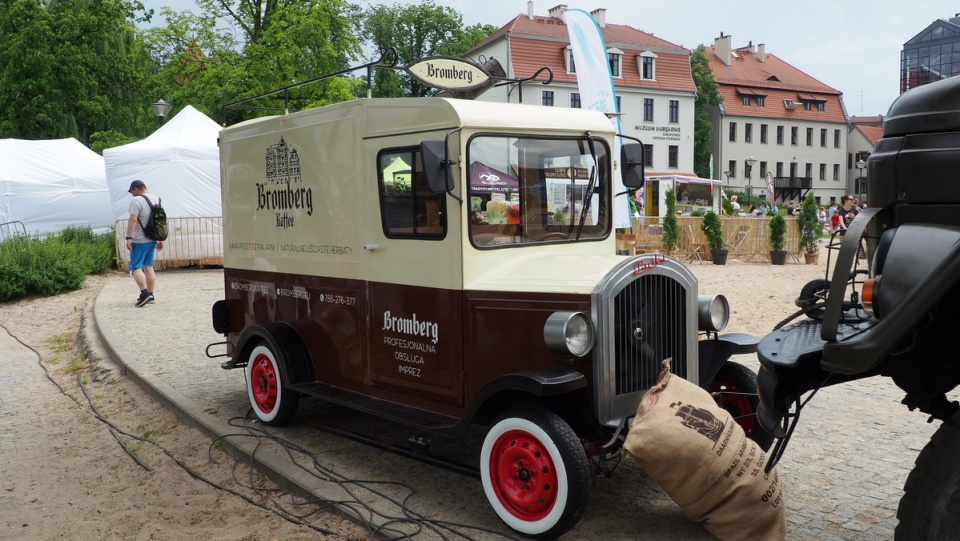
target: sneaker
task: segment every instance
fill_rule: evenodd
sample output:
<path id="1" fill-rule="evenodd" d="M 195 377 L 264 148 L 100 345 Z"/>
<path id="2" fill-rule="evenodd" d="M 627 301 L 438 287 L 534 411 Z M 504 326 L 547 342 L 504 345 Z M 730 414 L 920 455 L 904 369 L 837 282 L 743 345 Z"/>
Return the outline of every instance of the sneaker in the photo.
<path id="1" fill-rule="evenodd" d="M 141 307 L 155 300 L 153 295 L 149 294 L 148 295 L 144 295 L 139 298 L 135 305 L 137 307 Z"/>

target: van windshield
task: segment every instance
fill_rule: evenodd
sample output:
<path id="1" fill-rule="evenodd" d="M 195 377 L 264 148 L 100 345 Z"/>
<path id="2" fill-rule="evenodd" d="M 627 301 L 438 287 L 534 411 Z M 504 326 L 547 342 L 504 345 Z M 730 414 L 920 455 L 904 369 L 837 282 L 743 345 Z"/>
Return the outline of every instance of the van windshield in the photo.
<path id="1" fill-rule="evenodd" d="M 593 138 L 595 158 L 591 155 L 591 146 L 585 137 L 522 137 L 480 133 L 470 139 L 467 152 L 471 242 L 478 248 L 500 248 L 523 244 L 603 239 L 609 234 L 610 220 L 610 154 L 604 140 Z"/>

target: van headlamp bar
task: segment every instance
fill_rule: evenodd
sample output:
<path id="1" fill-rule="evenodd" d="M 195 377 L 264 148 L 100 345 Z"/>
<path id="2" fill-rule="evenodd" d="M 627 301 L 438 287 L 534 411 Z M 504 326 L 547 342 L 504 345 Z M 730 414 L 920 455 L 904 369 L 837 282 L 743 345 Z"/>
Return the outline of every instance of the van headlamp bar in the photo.
<path id="1" fill-rule="evenodd" d="M 591 350 L 595 342 L 595 330 L 588 316 L 581 312 L 555 312 L 549 316 L 544 325 L 544 343 L 552 351 L 563 354 L 571 354 L 578 357 L 583 357 Z"/>

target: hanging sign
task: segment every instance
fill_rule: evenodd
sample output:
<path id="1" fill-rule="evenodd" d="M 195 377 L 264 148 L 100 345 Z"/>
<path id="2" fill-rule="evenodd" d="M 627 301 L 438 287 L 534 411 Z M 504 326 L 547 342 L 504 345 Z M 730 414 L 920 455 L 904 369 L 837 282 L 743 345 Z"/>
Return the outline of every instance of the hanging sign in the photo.
<path id="1" fill-rule="evenodd" d="M 404 68 L 411 76 L 421 83 L 430 87 L 442 90 L 459 91 L 471 90 L 485 84 L 491 77 L 476 64 L 460 58 L 440 56 L 422 58 Z"/>

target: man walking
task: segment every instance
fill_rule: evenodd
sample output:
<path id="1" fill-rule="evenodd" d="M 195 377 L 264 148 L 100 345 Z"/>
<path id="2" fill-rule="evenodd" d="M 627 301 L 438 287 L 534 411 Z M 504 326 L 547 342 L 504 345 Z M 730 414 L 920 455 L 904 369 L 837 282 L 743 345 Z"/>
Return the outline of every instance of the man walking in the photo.
<path id="1" fill-rule="evenodd" d="M 145 183 L 141 180 L 133 180 L 128 191 L 133 196 L 129 209 L 130 214 L 126 234 L 126 247 L 130 252 L 130 272 L 141 292 L 135 305 L 139 308 L 155 301 L 154 290 L 156 279 L 153 263 L 155 250 L 163 250 L 163 241 L 156 241 L 149 238 L 144 234 L 143 225 L 147 223 L 151 214 L 151 205 L 159 205 L 160 199 L 156 195 L 148 193 Z"/>

